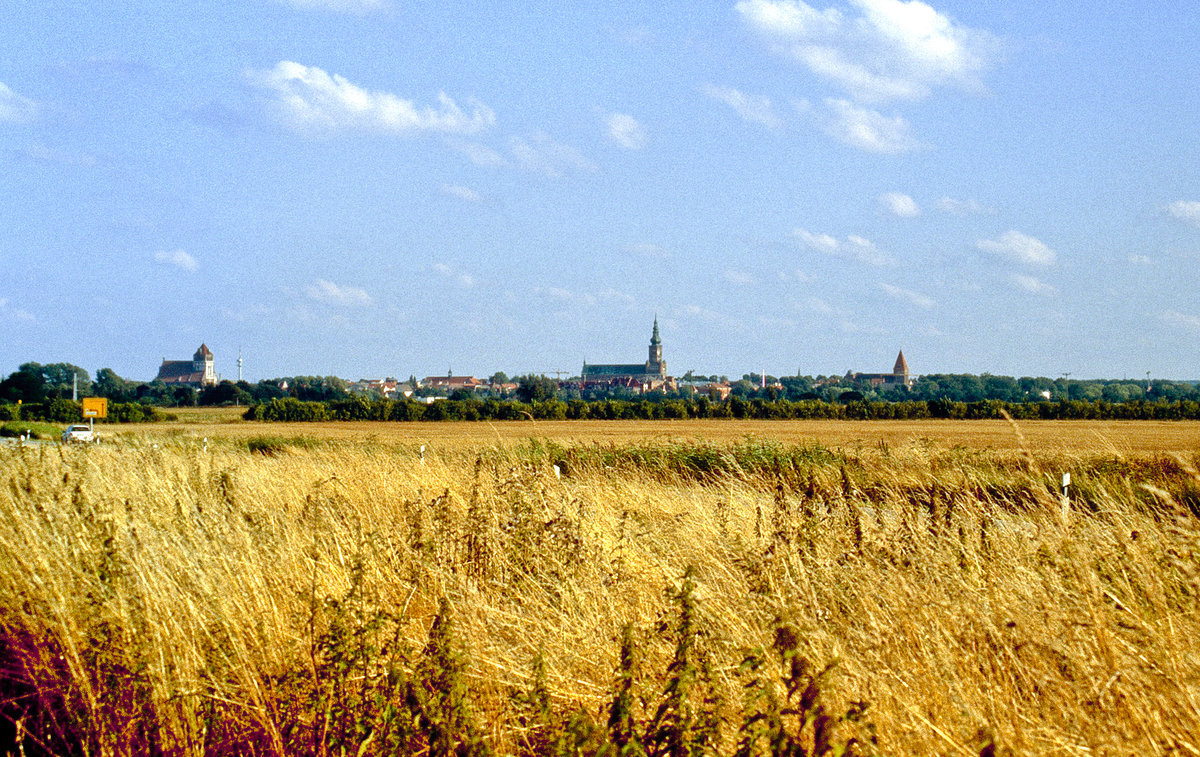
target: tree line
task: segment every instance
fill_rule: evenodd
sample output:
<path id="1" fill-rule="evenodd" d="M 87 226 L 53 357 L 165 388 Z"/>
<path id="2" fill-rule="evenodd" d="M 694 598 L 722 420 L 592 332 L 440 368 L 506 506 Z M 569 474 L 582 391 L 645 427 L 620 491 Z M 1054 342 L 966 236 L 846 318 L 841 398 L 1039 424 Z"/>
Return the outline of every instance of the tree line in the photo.
<path id="1" fill-rule="evenodd" d="M 1099 407 L 1095 412 L 1113 416 L 1136 411 L 1116 408 L 1166 407 L 1200 400 L 1200 388 L 1193 382 L 1158 380 L 1078 380 L 962 374 L 932 374 L 918 377 L 909 388 L 895 385 L 874 386 L 852 375 L 779 377 L 750 373 L 730 383 L 729 412 L 711 408 L 723 406 L 710 384 L 727 378 L 694 376 L 689 370 L 675 390 L 640 394 L 624 387 L 582 389 L 578 383 L 529 374 L 494 382 L 493 387 L 504 384 L 514 389 L 458 390 L 445 399 L 423 408 L 395 411 L 407 415 L 504 417 L 504 413 L 534 413 L 531 407 L 545 405 L 555 417 L 565 405 L 569 417 L 607 417 L 617 412 L 622 417 L 845 417 L 847 413 L 868 413 L 870 417 L 957 417 L 957 405 L 938 405 L 947 402 L 971 406 L 993 401 L 1032 407 L 1009 410 L 1014 417 L 1080 414 L 1077 403 Z M 47 405 L 45 412 L 53 416 L 48 403 L 77 396 L 107 397 L 111 404 L 134 404 L 164 408 L 199 406 L 257 406 L 285 399 L 328 404 L 363 399 L 373 402 L 384 399 L 381 395 L 352 393 L 350 381 L 334 376 L 291 376 L 253 382 L 225 381 L 203 388 L 126 380 L 107 367 L 97 371 L 94 379 L 86 369 L 69 363 L 38 364 L 29 361 L 0 382 L 0 405 Z M 436 388 L 420 387 L 410 378 L 417 397 L 439 395 Z M 767 403 L 774 409 L 744 409 L 740 402 Z M 491 402 L 510 402 L 516 410 L 495 410 Z M 962 413 L 978 414 L 992 412 L 982 405 Z M 1136 410 L 1142 414 L 1166 411 Z M 871 409 L 860 410 L 857 401 Z"/>
<path id="2" fill-rule="evenodd" d="M 42 364 L 28 361 L 0 382 L 0 404 L 37 404 L 57 400 L 91 396 L 108 398 L 112 403 L 136 403 L 164 408 L 200 406 L 248 405 L 288 396 L 307 401 L 325 401 L 348 397 L 349 382 L 337 377 L 299 376 L 264 380 L 257 383 L 222 381 L 215 385 L 198 389 L 192 386 L 167 384 L 159 380 L 144 382 L 124 379 L 110 368 L 100 368 L 93 379 L 86 369 L 69 363 Z"/>
<path id="3" fill-rule="evenodd" d="M 649 397 L 636 400 L 560 400 L 446 399 L 427 404 L 410 400 L 373 399 L 359 396 L 326 402 L 302 401 L 295 398 L 278 398 L 248 408 L 244 415 L 247 420 L 293 422 L 320 421 L 402 421 L 582 420 L 749 419 L 837 419 L 841 420 L 920 419 L 998 419 L 1007 416 L 1019 420 L 1093 419 L 1098 420 L 1200 420 L 1200 400 L 1138 400 L 1123 402 L 1068 400 L 1013 403 L 1000 400 L 965 402 L 943 399 L 890 402 L 854 400 L 846 403 L 832 403 L 819 400 L 747 399 L 735 396 L 717 402 L 706 397 L 679 399 Z"/>

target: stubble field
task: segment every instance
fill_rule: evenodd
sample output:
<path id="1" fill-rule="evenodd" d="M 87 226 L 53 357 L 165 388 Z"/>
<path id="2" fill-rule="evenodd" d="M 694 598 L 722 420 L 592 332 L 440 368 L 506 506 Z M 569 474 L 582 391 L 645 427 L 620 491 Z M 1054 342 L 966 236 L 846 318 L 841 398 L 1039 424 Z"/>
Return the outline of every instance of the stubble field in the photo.
<path id="1" fill-rule="evenodd" d="M 175 423 L 104 429 L 105 442 L 87 448 L 0 448 L 0 687 L 0 748 L 29 753 L 538 754 L 866 754 L 1200 754 L 1200 522 L 1200 425 L 1179 423 L 829 422 L 592 422 L 485 424 L 246 424 L 229 412 L 194 411 Z M 1063 472 L 1073 475 L 1069 501 L 1058 494 Z"/>

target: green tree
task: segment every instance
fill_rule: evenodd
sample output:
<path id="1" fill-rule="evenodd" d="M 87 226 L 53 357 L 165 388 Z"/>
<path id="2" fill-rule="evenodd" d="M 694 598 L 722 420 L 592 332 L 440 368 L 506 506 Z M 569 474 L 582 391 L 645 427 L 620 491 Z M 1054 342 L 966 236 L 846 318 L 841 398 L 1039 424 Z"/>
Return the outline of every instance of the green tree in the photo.
<path id="1" fill-rule="evenodd" d="M 70 399 L 72 395 L 73 388 L 77 389 L 79 397 L 91 394 L 91 381 L 89 373 L 86 369 L 69 363 L 54 363 L 41 366 L 47 397 Z"/>
<path id="2" fill-rule="evenodd" d="M 266 402 L 271 400 L 288 396 L 278 383 L 273 381 L 262 380 L 251 386 L 248 390 L 255 402 Z"/>
<path id="3" fill-rule="evenodd" d="M 1136 399 L 1141 399 L 1144 395 L 1144 388 L 1138 384 L 1123 382 L 1109 382 L 1104 385 L 1102 392 L 1103 399 L 1113 402 L 1124 402 Z"/>
<path id="4" fill-rule="evenodd" d="M 758 386 L 745 377 L 735 383 L 732 387 L 731 391 L 734 396 L 741 397 L 746 397 L 753 396 L 758 390 Z"/>
<path id="5" fill-rule="evenodd" d="M 229 405 L 233 404 L 248 405 L 253 403 L 253 397 L 245 391 L 232 382 L 225 380 L 216 385 L 204 388 L 200 393 L 198 403 L 202 406 Z"/>
<path id="6" fill-rule="evenodd" d="M 1088 401 L 1095 401 L 1101 399 L 1103 392 L 1103 388 L 1099 383 L 1093 382 L 1072 382 L 1070 389 L 1070 398 Z"/>
<path id="7" fill-rule="evenodd" d="M 345 380 L 335 376 L 318 377 L 314 376 L 297 376 L 285 379 L 274 379 L 275 384 L 286 380 L 289 386 L 288 392 L 292 396 L 302 401 L 327 401 L 343 399 L 348 396 L 348 384 Z"/>
<path id="8" fill-rule="evenodd" d="M 132 401 L 135 395 L 133 382 L 125 380 L 110 368 L 102 368 L 97 371 L 96 378 L 92 386 L 92 390 L 95 396 L 106 397 L 116 402 L 125 402 Z"/>
<path id="9" fill-rule="evenodd" d="M 45 381 L 39 363 L 27 363 L 20 366 L 18 370 L 0 382 L 0 401 L 11 402 L 42 402 L 46 397 Z"/>
<path id="10" fill-rule="evenodd" d="M 193 407 L 197 405 L 198 399 L 198 395 L 195 389 L 190 386 L 178 386 L 173 390 L 172 395 L 175 405 L 179 407 Z"/>
<path id="11" fill-rule="evenodd" d="M 556 381 L 544 375 L 536 376 L 529 374 L 518 378 L 517 396 L 520 400 L 527 403 L 548 401 L 557 398 L 558 386 Z"/>

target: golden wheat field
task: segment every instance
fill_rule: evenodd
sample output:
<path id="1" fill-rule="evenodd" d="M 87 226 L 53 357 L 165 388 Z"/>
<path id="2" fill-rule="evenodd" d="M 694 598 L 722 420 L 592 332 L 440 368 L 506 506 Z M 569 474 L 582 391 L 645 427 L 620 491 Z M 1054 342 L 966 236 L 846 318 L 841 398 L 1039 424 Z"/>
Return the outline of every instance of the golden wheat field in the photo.
<path id="1" fill-rule="evenodd" d="M 0 448 L 0 622 L 0 746 L 12 754 L 92 754 L 1200 754 L 1200 425 L 1179 423 L 581 422 L 522 424 L 247 424 L 228 413 L 195 413 L 171 424 L 105 430 L 99 446 Z M 1058 493 L 1063 473 L 1073 476 L 1069 500 Z"/>
<path id="2" fill-rule="evenodd" d="M 239 408 L 185 408 L 171 411 L 180 416 L 175 422 L 101 428 L 103 433 L 245 439 L 261 435 L 339 440 L 372 440 L 386 444 L 424 444 L 453 449 L 469 449 L 496 444 L 521 443 L 532 438 L 572 444 L 601 443 L 635 443 L 682 439 L 729 443 L 754 438 L 792 444 L 818 444 L 848 448 L 884 445 L 898 446 L 915 445 L 1013 451 L 1023 447 L 1040 452 L 1104 456 L 1172 454 L 1192 455 L 1200 451 L 1200 421 L 1022 421 L 1019 426 L 1002 420 L 794 421 L 754 420 L 603 421 L 435 422 L 397 423 L 393 422 L 259 423 L 241 421 Z"/>

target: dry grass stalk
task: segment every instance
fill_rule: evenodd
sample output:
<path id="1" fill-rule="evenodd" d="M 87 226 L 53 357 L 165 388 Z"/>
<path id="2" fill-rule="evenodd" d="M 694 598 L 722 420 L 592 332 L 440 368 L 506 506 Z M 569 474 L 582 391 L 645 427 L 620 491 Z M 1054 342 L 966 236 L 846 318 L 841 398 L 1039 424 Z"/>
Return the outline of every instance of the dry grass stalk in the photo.
<path id="1" fill-rule="evenodd" d="M 382 696 L 423 724 L 458 723 L 466 735 L 452 748 L 510 753 L 539 744 L 603 744 L 625 628 L 636 636 L 638 678 L 631 719 L 652 725 L 656 697 L 673 696 L 668 721 L 732 754 L 745 711 L 739 665 L 751 649 L 771 649 L 783 622 L 795 637 L 789 658 L 836 667 L 819 679 L 823 713 L 851 713 L 865 700 L 865 719 L 837 727 L 862 736 L 868 720 L 884 753 L 1010 750 L 1014 753 L 1196 753 L 1200 728 L 1200 559 L 1196 513 L 1200 489 L 1193 465 L 1167 458 L 1099 459 L 1018 456 L 920 444 L 844 452 L 753 443 L 494 447 L 419 456 L 413 449 L 348 442 L 320 444 L 200 445 L 183 438 L 66 450 L 51 447 L 0 451 L 0 645 L 5 747 L 113 754 L 247 752 L 320 754 L 336 745 L 367 754 L 414 735 L 372 703 Z M 1077 483 L 1070 520 L 1062 520 L 1051 471 L 1074 470 Z M 430 650 L 445 617 L 453 617 L 453 640 Z M 686 646 L 677 614 L 684 595 L 690 605 Z M 691 693 L 679 694 L 670 670 L 685 670 Z M 705 717 L 728 719 L 728 728 L 704 732 Z"/>

